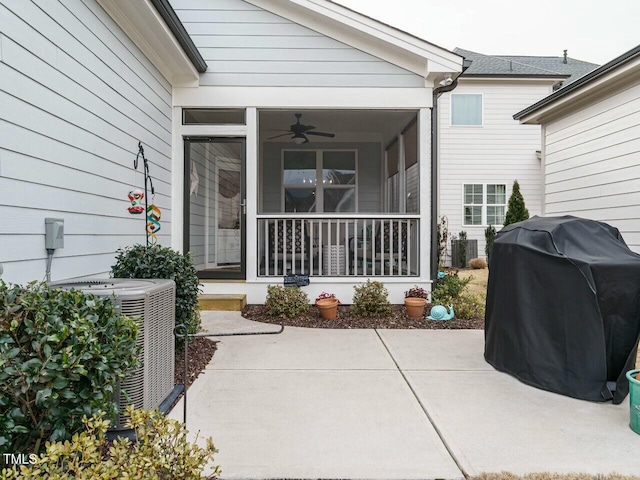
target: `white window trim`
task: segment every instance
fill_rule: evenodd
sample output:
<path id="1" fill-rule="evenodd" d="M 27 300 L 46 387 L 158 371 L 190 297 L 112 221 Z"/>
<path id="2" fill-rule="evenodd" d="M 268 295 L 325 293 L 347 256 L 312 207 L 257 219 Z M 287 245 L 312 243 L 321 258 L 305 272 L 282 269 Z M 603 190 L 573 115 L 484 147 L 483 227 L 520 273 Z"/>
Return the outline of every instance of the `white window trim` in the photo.
<path id="1" fill-rule="evenodd" d="M 316 212 L 295 212 L 298 213 L 319 214 L 328 213 L 338 213 L 336 212 L 324 212 L 324 188 L 353 189 L 355 197 L 354 202 L 355 209 L 353 213 L 359 212 L 358 195 L 358 179 L 359 175 L 358 164 L 358 150 L 346 148 L 320 149 L 300 149 L 290 148 L 281 150 L 281 213 L 290 214 L 294 212 L 285 212 L 285 188 L 315 188 L 316 192 Z M 284 157 L 286 152 L 315 152 L 316 156 L 316 178 L 322 178 L 323 162 L 323 152 L 353 152 L 355 160 L 355 183 L 352 185 L 337 185 L 332 184 L 328 185 L 316 184 L 312 187 L 301 185 L 284 184 Z M 319 206 L 323 208 L 320 211 Z"/>
<path id="2" fill-rule="evenodd" d="M 470 182 L 462 184 L 462 226 L 470 228 L 485 228 L 489 226 L 487 222 L 487 206 L 505 206 L 505 216 L 507 210 L 510 193 L 507 191 L 508 185 L 505 183 L 497 183 L 493 182 L 491 183 Z M 487 185 L 505 185 L 505 204 L 487 204 Z M 482 185 L 482 189 L 483 201 L 482 205 L 476 204 L 466 204 L 465 199 L 465 187 L 468 185 Z M 465 207 L 468 206 L 481 206 L 481 224 L 476 225 L 464 223 L 466 222 L 465 214 Z M 501 228 L 502 224 L 497 225 L 492 223 L 492 226 Z"/>
<path id="3" fill-rule="evenodd" d="M 456 128 L 480 128 L 484 126 L 484 94 L 479 92 L 460 92 L 456 93 L 450 93 L 449 110 L 449 126 Z M 478 125 L 457 125 L 452 123 L 453 113 L 453 96 L 457 96 L 459 95 L 479 95 L 481 98 L 481 123 Z"/>

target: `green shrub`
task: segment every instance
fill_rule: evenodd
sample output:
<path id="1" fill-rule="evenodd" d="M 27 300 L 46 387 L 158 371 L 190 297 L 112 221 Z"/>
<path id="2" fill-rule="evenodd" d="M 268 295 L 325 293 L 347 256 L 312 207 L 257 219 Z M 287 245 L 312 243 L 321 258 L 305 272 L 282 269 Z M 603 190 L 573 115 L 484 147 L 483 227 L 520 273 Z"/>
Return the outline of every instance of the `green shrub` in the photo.
<path id="1" fill-rule="evenodd" d="M 469 319 L 475 317 L 485 318 L 485 313 L 486 299 L 484 295 L 479 295 L 468 293 L 464 293 L 461 297 L 461 301 L 458 302 L 461 310 L 461 318 Z"/>
<path id="2" fill-rule="evenodd" d="M 512 189 L 512 193 L 509 199 L 507 212 L 505 217 L 504 226 L 505 226 L 529 219 L 529 213 L 525 206 L 525 202 L 520 190 L 519 183 L 515 179 Z"/>
<path id="3" fill-rule="evenodd" d="M 467 233 L 464 231 L 460 231 L 458 238 L 458 259 L 457 257 L 458 265 L 463 268 L 467 266 L 467 260 L 466 262 L 467 254 Z"/>
<path id="4" fill-rule="evenodd" d="M 452 305 L 454 306 L 455 318 L 468 320 L 479 317 L 484 318 L 485 310 L 485 299 L 481 296 L 464 292 L 455 298 L 448 297 L 441 297 L 440 302 L 434 302 L 434 304 L 439 304 L 447 306 Z"/>
<path id="5" fill-rule="evenodd" d="M 487 265 L 489 265 L 492 251 L 496 236 L 496 231 L 493 226 L 489 225 L 485 230 L 485 238 L 486 242 L 485 249 Z"/>
<path id="6" fill-rule="evenodd" d="M 115 413 L 114 388 L 118 380 L 124 377 L 126 371 L 136 365 L 139 351 L 136 345 L 138 330 L 135 321 L 117 312 L 111 299 L 94 297 L 81 292 L 58 289 L 43 284 L 33 283 L 27 286 L 8 285 L 0 281 L 0 419 L 0 448 L 15 452 L 38 451 L 43 441 L 69 439 L 73 433 L 82 428 L 82 415 L 103 411 L 110 416 Z"/>
<path id="7" fill-rule="evenodd" d="M 354 314 L 365 317 L 381 317 L 391 314 L 391 305 L 388 299 L 388 292 L 383 283 L 378 281 L 367 280 L 367 282 L 358 286 L 354 286 L 354 293 L 353 302 L 351 309 Z"/>
<path id="8" fill-rule="evenodd" d="M 310 309 L 309 300 L 307 294 L 298 287 L 293 285 L 289 287 L 269 285 L 267 288 L 266 309 L 268 314 L 277 317 L 292 318 L 305 313 Z"/>
<path id="9" fill-rule="evenodd" d="M 176 324 L 185 324 L 189 334 L 197 333 L 200 328 L 200 312 L 198 302 L 198 296 L 200 284 L 191 253 L 182 254 L 170 248 L 157 245 L 149 246 L 137 245 L 131 248 L 119 249 L 116 256 L 116 264 L 112 266 L 112 277 L 121 278 L 172 279 L 176 284 L 176 296 L 175 319 Z"/>
<path id="10" fill-rule="evenodd" d="M 445 305 L 448 299 L 452 299 L 454 303 L 457 299 L 464 291 L 473 277 L 460 278 L 457 271 L 451 271 L 442 278 L 437 279 L 432 290 L 432 304 L 438 304 Z"/>
<path id="11" fill-rule="evenodd" d="M 127 425 L 135 430 L 137 442 L 122 438 L 114 441 L 109 447 L 104 438 L 109 423 L 99 413 L 82 419 L 85 429 L 69 442 L 52 442 L 48 444 L 45 452 L 37 458 L 34 464 L 20 467 L 7 468 L 2 471 L 1 477 L 8 480 L 39 480 L 110 479 L 163 480 L 167 479 L 178 480 L 201 479 L 202 470 L 217 452 L 210 438 L 206 440 L 206 445 L 202 447 L 188 441 L 185 426 L 176 420 L 172 420 L 155 411 L 134 410 L 131 406 L 126 411 L 131 420 Z M 220 469 L 215 465 L 212 475 L 220 475 Z"/>

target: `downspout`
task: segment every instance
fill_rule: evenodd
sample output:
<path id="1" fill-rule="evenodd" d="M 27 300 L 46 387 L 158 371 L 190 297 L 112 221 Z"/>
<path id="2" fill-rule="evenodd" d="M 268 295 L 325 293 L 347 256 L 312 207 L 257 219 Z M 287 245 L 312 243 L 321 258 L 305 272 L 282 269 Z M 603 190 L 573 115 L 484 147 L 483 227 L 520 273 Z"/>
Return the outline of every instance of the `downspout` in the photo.
<path id="1" fill-rule="evenodd" d="M 457 77 L 450 84 L 439 87 L 433 90 L 433 103 L 431 111 L 431 247 L 430 251 L 431 259 L 430 263 L 431 275 L 432 280 L 437 279 L 438 263 L 438 206 L 438 101 L 439 97 L 444 93 L 450 92 L 456 88 L 458 84 L 458 79 L 471 64 L 471 60 L 464 60 L 461 74 Z"/>

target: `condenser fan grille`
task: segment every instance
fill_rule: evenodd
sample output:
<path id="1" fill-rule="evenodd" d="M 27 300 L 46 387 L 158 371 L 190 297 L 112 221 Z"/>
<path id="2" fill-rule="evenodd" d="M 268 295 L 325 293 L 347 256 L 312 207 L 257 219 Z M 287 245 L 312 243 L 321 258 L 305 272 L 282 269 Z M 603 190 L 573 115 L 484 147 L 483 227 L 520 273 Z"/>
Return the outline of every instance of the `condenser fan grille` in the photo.
<path id="1" fill-rule="evenodd" d="M 141 349 L 140 358 L 141 367 L 128 372 L 125 379 L 118 385 L 116 403 L 121 413 L 128 404 L 132 404 L 137 408 L 152 409 L 158 407 L 174 388 L 174 363 L 175 359 L 173 330 L 175 323 L 175 283 L 169 280 L 125 279 L 106 279 L 80 282 L 57 282 L 51 285 L 61 288 L 80 290 L 86 293 L 102 297 L 114 297 L 121 312 L 137 322 L 139 329 L 137 344 Z M 113 429 L 119 430 L 125 429 L 126 418 L 122 413 L 118 415 Z"/>

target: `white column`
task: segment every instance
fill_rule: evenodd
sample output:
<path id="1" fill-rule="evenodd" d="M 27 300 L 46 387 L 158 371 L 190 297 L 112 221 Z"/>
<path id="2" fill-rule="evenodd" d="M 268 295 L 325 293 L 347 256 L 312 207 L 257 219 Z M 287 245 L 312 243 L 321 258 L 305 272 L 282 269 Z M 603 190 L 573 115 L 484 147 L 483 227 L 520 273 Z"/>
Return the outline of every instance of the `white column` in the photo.
<path id="1" fill-rule="evenodd" d="M 405 166 L 406 164 L 404 144 L 404 135 L 400 134 L 397 136 L 398 146 L 398 156 L 399 194 L 399 202 L 398 209 L 400 213 L 406 213 L 406 170 Z"/>
<path id="2" fill-rule="evenodd" d="M 258 196 L 258 126 L 257 109 L 253 107 L 246 110 L 246 170 L 245 174 L 246 184 L 246 247 L 245 251 L 246 261 L 246 279 L 250 281 L 257 279 L 257 254 L 258 250 L 257 239 L 257 218 Z"/>
<path id="3" fill-rule="evenodd" d="M 420 240 L 419 255 L 420 278 L 424 280 L 428 280 L 430 276 L 430 271 L 431 199 L 431 160 L 430 156 L 431 150 L 431 108 L 420 108 L 418 115 L 418 150 L 419 172 L 419 205 L 420 219 L 419 236 Z"/>
<path id="4" fill-rule="evenodd" d="M 184 143 L 181 131 L 182 125 L 182 109 L 179 107 L 173 107 L 172 118 L 172 161 L 171 184 L 171 247 L 175 250 L 182 252 L 183 246 L 184 220 L 183 210 L 184 208 Z"/>

